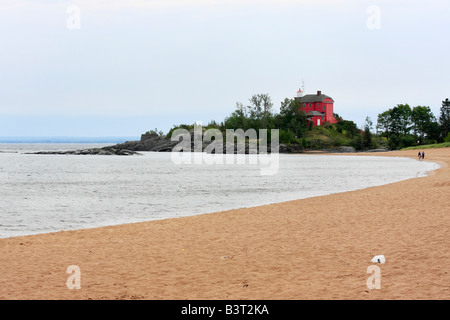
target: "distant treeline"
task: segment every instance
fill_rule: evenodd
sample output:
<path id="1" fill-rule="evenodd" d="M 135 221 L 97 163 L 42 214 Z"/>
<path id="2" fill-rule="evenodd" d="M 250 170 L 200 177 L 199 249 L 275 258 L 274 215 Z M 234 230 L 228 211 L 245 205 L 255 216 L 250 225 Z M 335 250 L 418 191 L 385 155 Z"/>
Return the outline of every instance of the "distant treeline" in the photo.
<path id="1" fill-rule="evenodd" d="M 238 102 L 234 111 L 221 122 L 211 121 L 203 127 L 205 130 L 214 128 L 224 132 L 228 129 L 240 129 L 247 130 L 251 128 L 256 130 L 263 129 L 279 129 L 279 135 L 280 143 L 287 144 L 297 144 L 306 149 L 320 149 L 344 146 L 352 146 L 357 150 L 381 148 L 398 149 L 418 145 L 450 141 L 450 103 L 448 99 L 443 101 L 439 121 L 435 117 L 429 107 L 419 106 L 411 108 L 408 104 L 400 104 L 378 115 L 377 123 L 374 127 L 372 120 L 367 116 L 363 128 L 358 128 L 353 121 L 345 120 L 337 114 L 333 114 L 338 122 L 334 124 L 327 123 L 319 127 L 313 127 L 307 119 L 305 112 L 300 110 L 300 102 L 296 99 L 285 98 L 281 103 L 279 114 L 274 112 L 272 98 L 267 94 L 254 94 L 247 105 Z M 175 125 L 167 134 L 167 138 L 171 136 L 174 129 L 181 128 L 189 130 L 194 129 L 194 124 Z M 147 132 L 146 134 L 153 134 L 164 135 L 156 129 Z"/>
<path id="2" fill-rule="evenodd" d="M 205 126 L 202 127 L 206 130 L 213 128 L 222 131 L 224 134 L 227 129 L 231 129 L 235 130 L 240 129 L 246 130 L 251 129 L 279 129 L 279 135 L 280 143 L 291 145 L 292 144 L 297 144 L 304 148 L 319 149 L 329 147 L 335 147 L 345 145 L 355 145 L 356 149 L 361 147 L 360 131 L 354 122 L 345 120 L 335 113 L 338 124 L 326 124 L 320 128 L 313 128 L 311 122 L 307 121 L 306 113 L 300 110 L 301 104 L 297 99 L 292 99 L 286 98 L 281 103 L 279 114 L 273 111 L 273 103 L 271 97 L 267 94 L 254 94 L 249 100 L 247 105 L 237 101 L 235 110 L 221 122 L 211 121 Z M 167 134 L 169 138 L 174 130 L 180 128 L 191 130 L 194 128 L 194 124 L 182 124 L 174 126 Z M 146 133 L 163 134 L 156 129 Z M 270 130 L 268 139 L 270 140 Z M 326 136 L 327 138 L 321 139 Z"/>
<path id="3" fill-rule="evenodd" d="M 417 106 L 412 108 L 407 104 L 400 104 L 379 114 L 378 116 L 376 129 L 378 134 L 387 142 L 389 149 L 399 149 L 407 147 L 446 142 L 450 142 L 450 102 L 448 98 L 443 101 L 441 106 L 439 120 L 434 115 L 428 106 Z"/>

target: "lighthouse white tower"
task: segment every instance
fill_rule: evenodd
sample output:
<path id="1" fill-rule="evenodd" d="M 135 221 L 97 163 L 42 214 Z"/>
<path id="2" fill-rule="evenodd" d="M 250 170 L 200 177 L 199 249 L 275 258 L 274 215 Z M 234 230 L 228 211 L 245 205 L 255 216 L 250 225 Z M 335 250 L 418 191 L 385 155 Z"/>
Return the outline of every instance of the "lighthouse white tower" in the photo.
<path id="1" fill-rule="evenodd" d="M 302 86 L 297 92 L 297 97 L 303 97 L 304 95 L 304 82 L 302 79 Z"/>

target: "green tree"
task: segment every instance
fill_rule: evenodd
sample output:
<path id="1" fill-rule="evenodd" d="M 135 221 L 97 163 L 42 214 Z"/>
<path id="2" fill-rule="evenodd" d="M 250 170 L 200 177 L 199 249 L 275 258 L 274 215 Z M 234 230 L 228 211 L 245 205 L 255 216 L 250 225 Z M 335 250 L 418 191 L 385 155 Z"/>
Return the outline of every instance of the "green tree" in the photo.
<path id="1" fill-rule="evenodd" d="M 373 128 L 373 123 L 370 117 L 366 117 L 365 122 L 364 128 L 364 132 L 362 138 L 362 147 L 365 148 L 370 148 L 373 146 L 372 135 L 371 131 Z"/>
<path id="2" fill-rule="evenodd" d="M 378 114 L 377 120 L 377 124 L 376 129 L 377 127 L 377 132 L 381 132 L 385 137 L 389 138 L 390 136 L 391 111 L 391 109 Z"/>
<path id="3" fill-rule="evenodd" d="M 382 131 L 384 136 L 388 137 L 388 145 L 390 149 L 395 149 L 409 146 L 414 144 L 414 137 L 410 134 L 412 126 L 412 122 L 411 118 L 412 114 L 412 110 L 408 104 L 398 104 L 398 105 L 378 115 L 377 131 L 378 130 Z"/>
<path id="4" fill-rule="evenodd" d="M 412 123 L 411 118 L 412 110 L 408 104 L 399 104 L 391 110 L 391 129 L 394 133 L 406 135 L 409 134 L 412 127 Z"/>
<path id="5" fill-rule="evenodd" d="M 275 126 L 279 129 L 281 129 L 292 132 L 295 137 L 299 138 L 303 136 L 303 134 L 307 127 L 306 122 L 306 116 L 305 112 L 300 110 L 301 104 L 297 99 L 291 99 L 285 98 L 285 100 L 281 103 L 280 112 L 275 118 Z"/>
<path id="6" fill-rule="evenodd" d="M 252 123 L 252 127 L 256 130 L 264 128 L 265 129 L 269 128 L 271 124 L 273 115 L 273 104 L 271 98 L 268 94 L 254 94 L 249 100 L 251 104 L 247 108 L 249 117 Z"/>
<path id="7" fill-rule="evenodd" d="M 349 120 L 341 120 L 337 122 L 335 126 L 337 132 L 342 133 L 350 137 L 353 137 L 360 134 L 360 130 L 354 122 Z"/>
<path id="8" fill-rule="evenodd" d="M 335 118 L 339 123 L 339 121 L 343 121 L 344 120 L 339 114 L 335 113 L 333 114 Z"/>
<path id="9" fill-rule="evenodd" d="M 271 98 L 268 94 L 255 94 L 249 99 L 250 105 L 245 106 L 240 102 L 236 102 L 236 109 L 232 112 L 230 116 L 226 117 L 223 124 L 225 129 L 241 129 L 246 130 L 250 128 L 257 130 L 260 129 L 269 129 L 273 128 L 274 117 L 273 110 L 273 104 Z"/>
<path id="10" fill-rule="evenodd" d="M 450 132 L 450 102 L 448 98 L 445 99 L 447 100 L 442 101 L 442 104 L 440 112 L 440 116 L 439 121 L 441 129 L 441 135 L 442 139 L 446 137 L 447 137 Z"/>
<path id="11" fill-rule="evenodd" d="M 437 123 L 436 119 L 431 110 L 430 107 L 421 106 L 417 106 L 412 109 L 411 118 L 413 124 L 413 128 L 416 135 L 419 140 L 419 143 L 422 144 L 425 138 L 429 139 L 433 139 L 435 136 L 436 131 L 435 131 Z"/>
<path id="12" fill-rule="evenodd" d="M 242 128 L 242 129 L 247 130 L 249 127 L 249 118 L 246 109 L 241 102 L 237 102 L 235 111 L 232 112 L 230 116 L 225 118 L 224 123 L 225 128 L 228 129 L 234 129 L 234 130 Z"/>

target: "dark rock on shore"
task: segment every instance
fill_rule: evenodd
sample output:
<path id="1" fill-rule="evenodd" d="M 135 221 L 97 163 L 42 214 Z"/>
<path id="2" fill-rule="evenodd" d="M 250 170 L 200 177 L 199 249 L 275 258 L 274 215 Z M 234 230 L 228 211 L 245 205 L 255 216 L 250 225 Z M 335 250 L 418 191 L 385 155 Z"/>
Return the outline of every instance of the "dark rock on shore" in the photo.
<path id="1" fill-rule="evenodd" d="M 138 152 L 141 151 L 166 152 L 171 152 L 175 146 L 177 146 L 181 141 L 181 137 L 179 141 L 173 141 L 169 138 L 163 135 L 151 134 L 148 133 L 141 136 L 141 141 L 128 141 L 124 143 L 112 146 L 117 149 L 125 149 Z M 250 154 L 250 145 L 247 141 L 244 146 L 234 143 L 234 145 L 224 142 L 221 147 L 219 146 L 215 149 L 211 150 L 213 154 L 215 150 L 221 149 L 223 154 L 227 153 L 227 146 L 230 150 L 234 150 L 234 154 Z M 190 131 L 190 150 L 191 152 L 195 151 L 194 138 L 194 131 Z M 203 152 L 212 142 L 208 141 L 206 142 L 202 140 L 201 148 Z M 297 150 L 297 149 L 285 146 L 283 150 Z M 267 147 L 267 153 L 270 153 L 270 143 Z"/>
<path id="2" fill-rule="evenodd" d="M 325 150 L 326 152 L 333 153 L 352 153 L 356 152 L 355 148 L 350 146 L 341 146 L 341 147 Z"/>
<path id="3" fill-rule="evenodd" d="M 75 155 L 123 155 L 127 156 L 132 155 L 139 155 L 139 151 L 169 152 L 179 143 L 176 141 L 172 141 L 164 136 L 154 135 L 150 135 L 142 135 L 141 140 L 137 141 L 128 141 L 118 144 L 101 148 L 94 148 L 78 150 L 64 151 L 48 151 L 34 152 L 31 154 Z"/>
<path id="4" fill-rule="evenodd" d="M 279 153 L 303 153 L 304 151 L 303 147 L 299 144 L 290 144 L 288 145 L 284 144 L 280 144 L 279 147 Z"/>
<path id="5" fill-rule="evenodd" d="M 165 136 L 154 135 L 150 135 L 142 135 L 140 141 L 128 141 L 121 144 L 118 144 L 112 147 L 120 150 L 123 149 L 134 151 L 144 151 L 165 152 L 169 152 L 179 143 L 176 141 L 172 141 Z"/>
<path id="6" fill-rule="evenodd" d="M 135 141 L 129 141 L 111 146 L 100 148 L 94 148 L 81 150 L 67 151 L 54 151 L 36 152 L 32 154 L 50 154 L 73 155 L 136 155 L 140 152 L 148 151 L 153 152 L 170 152 L 182 141 L 173 141 L 165 135 L 160 135 L 156 133 L 148 133 L 141 135 L 141 140 Z M 227 148 L 234 151 L 235 154 L 249 154 L 253 146 L 247 142 L 243 145 L 235 143 L 230 145 L 230 143 L 223 142 L 223 144 L 214 149 L 210 141 L 202 141 L 201 149 L 204 151 L 206 147 L 211 146 L 205 151 L 214 153 L 221 149 L 223 154 L 227 154 Z M 301 153 L 306 152 L 301 144 L 295 143 L 293 144 L 280 144 L 278 153 Z M 324 150 L 320 150 L 321 152 L 344 153 L 352 153 L 356 151 L 353 147 L 345 146 Z M 194 131 L 190 131 L 190 151 L 195 151 L 194 144 Z M 266 152 L 271 154 L 270 143 L 266 147 Z M 370 150 L 371 152 L 386 151 L 385 149 L 377 149 L 375 150 Z"/>
<path id="7" fill-rule="evenodd" d="M 111 146 L 100 148 L 96 148 L 68 151 L 49 151 L 35 152 L 32 154 L 47 154 L 70 155 L 135 155 L 142 151 L 159 152 L 170 152 L 182 141 L 173 141 L 165 136 L 164 135 L 152 134 L 147 133 L 141 136 L 141 140 L 137 141 L 129 141 Z M 210 142 L 202 141 L 201 149 L 204 151 L 206 147 L 210 146 L 211 154 L 221 150 L 224 155 L 228 149 L 233 150 L 235 154 L 247 154 L 252 153 L 250 147 L 254 147 L 247 141 L 244 145 L 236 143 L 232 144 L 224 142 L 221 146 L 217 146 L 217 148 L 213 149 Z M 303 152 L 303 147 L 299 144 L 279 144 L 279 153 L 299 153 Z M 193 153 L 195 149 L 194 142 L 194 132 L 191 130 L 190 135 L 191 140 L 190 149 Z M 265 152 L 271 153 L 270 144 L 267 147 Z"/>
<path id="8" fill-rule="evenodd" d="M 48 151 L 34 152 L 31 154 L 63 155 L 125 155 L 125 156 L 138 154 L 138 153 L 130 150 L 124 149 L 119 149 L 112 147 L 106 147 L 102 148 L 95 148 L 79 150 L 67 151 Z"/>

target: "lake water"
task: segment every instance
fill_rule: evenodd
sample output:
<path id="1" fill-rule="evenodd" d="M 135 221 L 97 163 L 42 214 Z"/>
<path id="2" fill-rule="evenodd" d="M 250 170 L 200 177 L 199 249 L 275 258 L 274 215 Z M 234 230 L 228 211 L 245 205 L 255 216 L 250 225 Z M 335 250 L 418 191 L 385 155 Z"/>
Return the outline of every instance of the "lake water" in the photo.
<path id="1" fill-rule="evenodd" d="M 105 145 L 47 144 L 0 144 L 0 237 L 7 237 L 95 227 L 178 217 L 260 205 L 360 189 L 423 176 L 440 166 L 434 163 L 404 158 L 365 156 L 366 157 L 279 154 L 279 169 L 275 175 L 261 175 L 260 166 L 246 163 L 239 165 L 176 164 L 172 161 L 170 153 L 145 153 L 141 156 L 119 156 L 31 155 L 24 152 L 85 149 Z"/>

